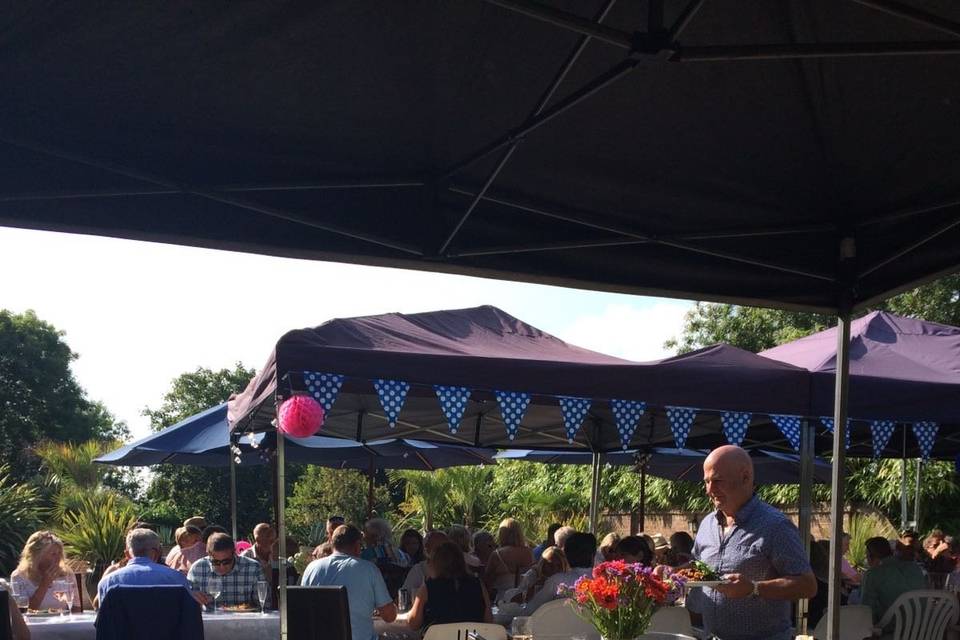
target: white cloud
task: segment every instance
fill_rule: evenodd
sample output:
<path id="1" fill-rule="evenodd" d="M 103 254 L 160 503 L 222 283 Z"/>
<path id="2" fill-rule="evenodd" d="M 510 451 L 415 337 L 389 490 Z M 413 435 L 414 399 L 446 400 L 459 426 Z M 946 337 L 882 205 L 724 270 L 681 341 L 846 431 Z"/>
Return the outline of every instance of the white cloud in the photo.
<path id="1" fill-rule="evenodd" d="M 597 351 L 636 361 L 645 361 L 663 358 L 673 354 L 664 347 L 665 340 L 679 335 L 682 328 L 684 314 L 692 307 L 692 303 L 676 301 L 659 301 L 640 307 L 621 304 L 610 304 L 597 313 L 588 313 L 575 318 L 564 328 L 557 335 L 568 342 Z"/>

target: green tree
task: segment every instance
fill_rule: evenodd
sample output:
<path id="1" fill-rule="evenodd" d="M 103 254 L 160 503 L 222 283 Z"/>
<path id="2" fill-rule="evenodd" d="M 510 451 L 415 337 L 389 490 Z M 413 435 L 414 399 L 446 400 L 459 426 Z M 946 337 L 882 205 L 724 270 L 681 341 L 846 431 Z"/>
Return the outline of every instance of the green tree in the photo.
<path id="1" fill-rule="evenodd" d="M 462 513 L 462 523 L 469 528 L 476 522 L 477 508 L 483 501 L 483 497 L 486 492 L 491 474 L 491 468 L 480 465 L 456 467 L 444 469 L 437 473 L 442 474 L 448 486 L 448 497 L 452 506 Z"/>
<path id="2" fill-rule="evenodd" d="M 31 478 L 36 472 L 37 463 L 32 453 L 32 446 L 43 439 L 78 442 L 94 438 L 112 438 L 123 433 L 125 426 L 115 421 L 103 405 L 89 400 L 70 370 L 70 364 L 77 356 L 66 343 L 63 332 L 38 318 L 32 310 L 19 314 L 0 309 L 0 408 L 0 463 L 9 465 L 11 478 L 18 481 Z"/>
<path id="3" fill-rule="evenodd" d="M 17 563 L 23 546 L 26 540 L 40 525 L 43 515 L 38 493 L 35 487 L 29 484 L 15 482 L 9 474 L 8 466 L 0 465 L 0 574 L 9 575 Z"/>
<path id="4" fill-rule="evenodd" d="M 230 528 L 229 467 L 209 468 L 174 465 L 158 465 L 155 469 L 145 497 L 146 509 L 142 516 L 146 520 L 172 526 L 193 515 L 204 515 L 210 523 L 216 523 Z M 160 407 L 143 411 L 155 430 L 161 430 L 197 413 L 226 401 L 232 393 L 242 391 L 255 372 L 238 363 L 232 368 L 217 370 L 202 368 L 181 375 L 174 379 Z M 238 515 L 238 535 L 249 536 L 257 522 L 272 521 L 272 480 L 266 466 L 253 467 L 241 465 L 237 469 Z M 298 472 L 296 468 L 288 468 L 288 483 L 292 484 Z"/>
<path id="5" fill-rule="evenodd" d="M 369 477 L 361 471 L 308 466 L 293 486 L 292 493 L 287 503 L 286 520 L 290 533 L 302 541 L 316 542 L 325 525 L 326 519 L 332 515 L 341 515 L 350 523 L 361 525 L 367 519 Z M 374 510 L 383 516 L 392 511 L 389 488 L 380 482 L 374 489 Z"/>

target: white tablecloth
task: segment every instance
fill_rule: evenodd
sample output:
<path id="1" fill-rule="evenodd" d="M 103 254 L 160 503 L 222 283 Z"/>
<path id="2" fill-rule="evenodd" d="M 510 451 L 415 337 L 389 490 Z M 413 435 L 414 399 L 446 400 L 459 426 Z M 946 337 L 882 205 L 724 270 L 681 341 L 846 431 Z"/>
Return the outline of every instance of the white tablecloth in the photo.
<path id="1" fill-rule="evenodd" d="M 279 615 L 275 612 L 269 612 L 262 616 L 258 613 L 203 614 L 205 640 L 276 640 L 279 636 Z M 50 618 L 28 619 L 28 625 L 31 635 L 31 640 L 91 640 L 97 636 L 94 624 L 96 613 L 85 613 L 72 615 L 70 619 Z"/>

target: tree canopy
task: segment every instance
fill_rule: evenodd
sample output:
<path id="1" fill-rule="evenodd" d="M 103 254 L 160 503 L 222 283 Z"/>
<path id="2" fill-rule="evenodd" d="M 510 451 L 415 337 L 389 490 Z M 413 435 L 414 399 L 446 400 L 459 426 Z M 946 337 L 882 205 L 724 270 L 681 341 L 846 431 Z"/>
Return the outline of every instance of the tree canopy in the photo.
<path id="1" fill-rule="evenodd" d="M 37 472 L 39 465 L 31 449 L 40 441 L 79 442 L 91 439 L 115 439 L 126 435 L 126 425 L 116 421 L 103 404 L 89 399 L 74 377 L 69 365 L 78 357 L 67 344 L 64 333 L 41 319 L 32 310 L 20 314 L 5 310 L 0 310 L 0 439 L 0 465 L 8 465 L 10 477 L 14 482 L 32 478 Z"/>

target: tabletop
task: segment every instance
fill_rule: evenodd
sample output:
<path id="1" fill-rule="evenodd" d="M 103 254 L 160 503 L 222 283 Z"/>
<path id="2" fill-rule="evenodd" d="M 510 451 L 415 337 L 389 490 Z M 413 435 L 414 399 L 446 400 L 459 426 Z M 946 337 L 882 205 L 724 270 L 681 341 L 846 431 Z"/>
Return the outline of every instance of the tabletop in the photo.
<path id="1" fill-rule="evenodd" d="M 258 613 L 203 613 L 204 635 L 206 640 L 276 640 L 279 636 L 279 614 L 275 612 L 268 612 L 262 615 Z M 90 640 L 96 637 L 95 623 L 96 613 L 84 613 L 61 617 L 28 618 L 27 623 L 30 630 L 31 640 Z"/>

